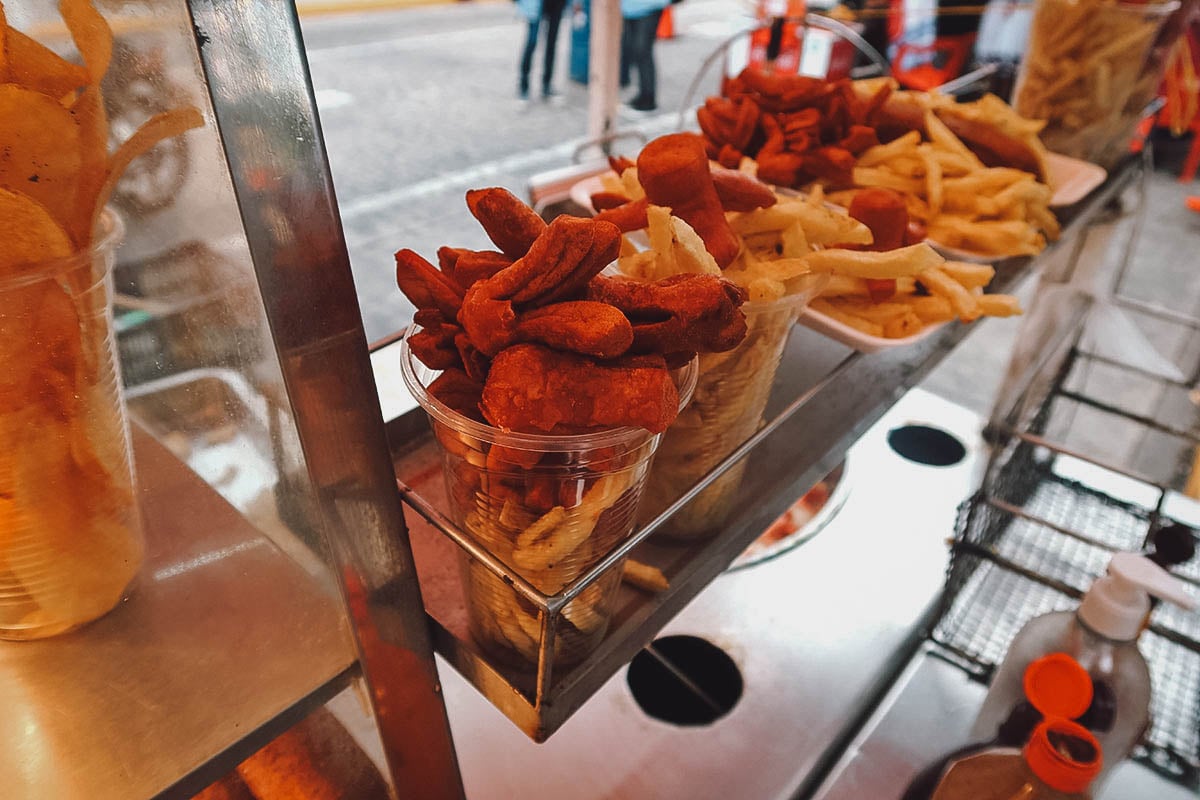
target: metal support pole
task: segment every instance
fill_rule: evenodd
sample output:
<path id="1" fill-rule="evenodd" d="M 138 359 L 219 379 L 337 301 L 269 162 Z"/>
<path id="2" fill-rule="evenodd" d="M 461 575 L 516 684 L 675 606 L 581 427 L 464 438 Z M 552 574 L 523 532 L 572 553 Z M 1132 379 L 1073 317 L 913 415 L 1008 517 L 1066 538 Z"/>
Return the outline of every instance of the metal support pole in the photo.
<path id="1" fill-rule="evenodd" d="M 590 8 L 588 121 L 587 136 L 589 141 L 602 143 L 606 153 L 612 139 L 617 132 L 617 111 L 619 91 L 618 80 L 622 19 L 618 0 L 594 0 Z"/>
<path id="2" fill-rule="evenodd" d="M 398 492 L 322 135 L 295 6 L 286 0 L 189 0 L 188 6 L 212 104 L 313 493 L 317 499 L 314 525 L 320 529 L 343 593 L 362 670 L 394 785 L 400 797 L 459 800 L 464 796 Z"/>

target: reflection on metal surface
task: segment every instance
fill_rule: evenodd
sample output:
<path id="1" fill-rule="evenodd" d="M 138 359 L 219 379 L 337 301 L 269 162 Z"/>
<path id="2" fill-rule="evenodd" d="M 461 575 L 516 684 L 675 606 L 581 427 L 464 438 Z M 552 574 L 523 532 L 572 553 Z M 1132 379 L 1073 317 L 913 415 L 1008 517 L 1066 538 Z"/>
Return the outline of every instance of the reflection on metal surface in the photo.
<path id="1" fill-rule="evenodd" d="M 851 485 L 848 480 L 847 461 L 843 461 L 803 497 L 794 504 L 738 557 L 730 567 L 730 571 L 751 566 L 769 560 L 805 543 L 824 530 L 846 502 Z M 820 503 L 815 508 L 812 498 L 814 491 L 820 491 Z"/>
<path id="2" fill-rule="evenodd" d="M 189 8 L 212 102 L 288 396 L 279 403 L 292 409 L 308 478 L 317 500 L 310 508 L 327 544 L 348 605 L 365 680 L 369 686 L 384 747 L 397 789 L 409 797 L 459 798 L 462 790 L 432 655 L 427 622 L 407 540 L 359 310 L 294 5 L 281 1 L 190 0 Z"/>
<path id="3" fill-rule="evenodd" d="M 0 794 L 7 800 L 142 800 L 170 790 L 175 797 L 189 797 L 283 730 L 293 709 L 300 714 L 342 689 L 352 676 L 355 655 L 345 635 L 340 605 L 332 581 L 310 575 L 266 539 L 186 467 L 138 428 L 134 437 L 148 559 L 127 600 L 106 617 L 70 635 L 41 642 L 4 643 L 0 648 Z"/>

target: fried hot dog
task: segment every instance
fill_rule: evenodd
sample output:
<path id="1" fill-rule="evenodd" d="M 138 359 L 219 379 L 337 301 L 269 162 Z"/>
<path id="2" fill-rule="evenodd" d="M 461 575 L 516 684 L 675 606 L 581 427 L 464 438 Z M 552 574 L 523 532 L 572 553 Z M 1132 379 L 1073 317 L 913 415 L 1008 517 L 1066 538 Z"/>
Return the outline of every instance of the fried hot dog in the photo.
<path id="1" fill-rule="evenodd" d="M 714 184 L 703 138 L 695 133 L 678 133 L 659 137 L 644 147 L 637 160 L 638 177 L 650 204 L 672 208 L 672 214 L 688 223 L 704 241 L 706 248 L 722 268 L 728 266 L 740 251 L 740 241 L 728 223 Z"/>
<path id="2" fill-rule="evenodd" d="M 903 199 L 897 192 L 883 188 L 867 188 L 856 193 L 848 210 L 850 216 L 865 224 L 873 233 L 873 242 L 863 249 L 874 251 L 887 251 L 903 247 L 908 233 L 908 213 Z M 869 297 L 877 302 L 889 299 L 895 292 L 897 282 L 893 279 L 867 279 Z"/>

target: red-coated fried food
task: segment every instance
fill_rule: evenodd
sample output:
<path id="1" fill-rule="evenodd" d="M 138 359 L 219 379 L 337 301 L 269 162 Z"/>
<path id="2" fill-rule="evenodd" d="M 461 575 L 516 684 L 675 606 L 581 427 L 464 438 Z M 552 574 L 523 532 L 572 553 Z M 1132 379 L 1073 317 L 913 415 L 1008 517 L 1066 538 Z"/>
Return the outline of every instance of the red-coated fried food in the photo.
<path id="1" fill-rule="evenodd" d="M 590 195 L 590 201 L 594 210 L 598 212 L 610 209 L 616 208 L 630 202 L 630 198 L 623 194 L 615 192 L 602 191 Z"/>
<path id="2" fill-rule="evenodd" d="M 718 168 L 712 170 L 712 179 L 718 198 L 723 209 L 729 212 L 747 212 L 762 208 L 767 208 L 776 204 L 778 199 L 774 191 L 767 185 L 753 176 L 733 169 Z"/>
<path id="3" fill-rule="evenodd" d="M 589 281 L 618 255 L 620 244 L 620 232 L 610 223 L 560 215 L 521 258 L 486 280 L 476 282 L 466 293 L 459 320 L 475 345 L 488 356 L 494 356 L 504 348 L 517 341 L 518 307 L 533 308 L 582 295 Z"/>
<path id="4" fill-rule="evenodd" d="M 507 348 L 495 358 L 482 393 L 481 409 L 488 422 L 502 429 L 529 433 L 560 434 L 633 425 L 655 433 L 664 431 L 676 417 L 678 408 L 678 393 L 670 374 L 661 358 L 649 365 L 645 359 L 632 365 L 615 362 L 602 362 L 532 344 L 522 344 Z"/>
<path id="5" fill-rule="evenodd" d="M 646 228 L 649 224 L 648 215 L 649 202 L 645 197 L 637 200 L 629 200 L 623 204 L 600 211 L 595 215 L 596 219 L 612 223 L 623 233 L 628 233 Z"/>
<path id="6" fill-rule="evenodd" d="M 684 220 L 696 231 L 719 266 L 724 267 L 731 263 L 740 249 L 740 242 L 727 221 L 714 185 L 703 141 L 697 134 L 679 133 L 660 137 L 647 144 L 639 154 L 637 162 L 638 178 L 650 204 L 671 207 L 673 215 Z"/>
<path id="7" fill-rule="evenodd" d="M 520 314 L 515 331 L 515 341 L 541 343 L 558 350 L 563 350 L 604 359 L 616 358 L 627 352 L 634 342 L 634 330 L 626 316 L 617 308 L 606 303 L 586 300 L 557 303 Z"/>
<path id="8" fill-rule="evenodd" d="M 454 339 L 461 329 L 454 325 L 443 323 L 422 325 L 422 329 L 409 337 L 409 345 L 414 355 L 423 363 L 433 369 L 443 370 L 462 366 L 462 361 Z"/>
<path id="9" fill-rule="evenodd" d="M 546 223 L 535 211 L 506 189 L 493 187 L 468 191 L 466 195 L 467 204 L 471 213 L 480 223 L 491 240 L 504 254 L 516 260 L 524 255 L 546 228 Z"/>
<path id="10" fill-rule="evenodd" d="M 818 178 L 838 184 L 848 184 L 856 156 L 881 140 L 874 129 L 892 89 L 886 85 L 870 98 L 859 98 L 849 80 L 832 81 L 796 75 L 768 74 L 750 66 L 735 77 L 724 80 L 720 97 L 709 97 L 696 113 L 708 155 L 724 166 L 735 168 L 745 156 L 756 160 L 758 177 L 771 184 L 798 187 Z"/>
<path id="11" fill-rule="evenodd" d="M 744 293 L 714 276 L 679 276 L 638 289 L 613 288 L 612 293 L 625 307 L 587 295 L 598 273 L 620 254 L 621 231 L 606 220 L 559 216 L 514 257 L 516 240 L 488 227 L 500 251 L 478 251 L 448 247 L 438 250 L 439 269 L 408 249 L 396 253 L 398 285 L 417 307 L 413 322 L 419 327 L 407 338 L 413 356 L 442 375 L 429 385 L 430 394 L 457 412 L 515 431 L 567 433 L 610 427 L 639 426 L 659 433 L 678 414 L 678 395 L 669 369 L 685 365 L 697 352 L 732 347 L 745 335 L 745 321 L 740 309 Z M 504 217 L 520 221 L 522 215 L 511 210 L 512 197 L 493 190 L 470 194 L 475 214 L 487 226 Z M 510 487 L 516 498 L 547 503 L 562 502 L 553 491 L 532 499 L 533 486 Z M 745 203 L 755 202 L 752 189 L 739 184 Z"/>
<path id="12" fill-rule="evenodd" d="M 400 289 L 418 309 L 426 309 L 437 308 L 447 319 L 454 319 L 463 301 L 463 291 L 454 281 L 412 250 L 403 249 L 395 253 L 397 283 Z"/>
<path id="13" fill-rule="evenodd" d="M 856 192 L 848 210 L 849 215 L 863 223 L 872 231 L 873 242 L 864 249 L 875 251 L 884 251 L 896 249 L 904 246 L 908 221 L 907 208 L 903 197 L 897 192 L 884 188 L 866 188 Z"/>
<path id="14" fill-rule="evenodd" d="M 904 198 L 896 192 L 885 188 L 866 188 L 856 193 L 848 210 L 849 215 L 865 224 L 872 232 L 873 242 L 863 248 L 874 251 L 894 250 L 904 246 L 908 235 L 908 213 Z M 873 301 L 880 302 L 889 299 L 895 294 L 896 283 L 895 279 L 867 279 L 868 293 Z"/>
<path id="15" fill-rule="evenodd" d="M 479 251 L 462 248 L 441 247 L 438 251 L 439 265 L 444 273 L 449 274 L 457 285 L 465 291 L 477 281 L 486 279 L 512 264 L 515 259 L 499 251 Z"/>
<path id="16" fill-rule="evenodd" d="M 469 418 L 484 422 L 484 418 L 479 407 L 479 402 L 483 387 L 480 383 L 468 376 L 466 372 L 460 369 L 447 369 L 427 387 L 429 394 L 451 409 Z"/>
<path id="17" fill-rule="evenodd" d="M 633 343 L 630 352 L 672 354 L 726 351 L 736 346 L 746 337 L 747 325 L 741 307 L 748 297 L 746 290 L 725 279 L 710 275 L 678 274 L 654 283 L 647 283 L 618 276 L 599 276 L 589 285 L 589 298 L 616 306 L 628 317 L 633 326 Z"/>

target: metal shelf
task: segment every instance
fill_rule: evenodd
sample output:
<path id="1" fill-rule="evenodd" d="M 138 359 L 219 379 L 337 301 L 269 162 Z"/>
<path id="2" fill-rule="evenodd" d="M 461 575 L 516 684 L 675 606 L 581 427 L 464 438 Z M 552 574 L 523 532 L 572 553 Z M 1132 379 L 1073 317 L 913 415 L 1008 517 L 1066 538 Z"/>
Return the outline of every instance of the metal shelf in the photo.
<path id="1" fill-rule="evenodd" d="M 108 615 L 72 635 L 31 642 L 1 643 L 0 765 L 6 800 L 45 798 L 93 800 L 192 796 L 349 684 L 358 669 L 336 589 L 329 575 L 307 573 L 149 435 L 136 429 L 134 439 L 147 544 L 147 562 L 128 600 Z"/>
<path id="2" fill-rule="evenodd" d="M 916 345 L 868 355 L 856 353 L 813 332 L 797 327 L 782 358 L 765 425 L 682 497 L 555 596 L 546 596 L 488 553 L 439 510 L 446 508 L 439 453 L 419 410 L 388 422 L 398 484 L 409 510 L 409 527 L 427 612 L 435 624 L 435 648 L 508 718 L 537 742 L 551 735 L 721 572 L 789 505 L 837 465 L 855 441 L 968 334 L 968 326 L 950 325 Z M 459 586 L 456 547 L 508 583 L 539 610 L 542 628 L 541 655 L 537 669 L 521 670 L 492 660 L 476 646 L 467 630 L 465 601 Z M 552 669 L 551 644 L 560 610 L 568 600 L 618 566 L 628 554 L 662 569 L 670 582 L 669 590 L 653 595 L 626 589 L 603 642 L 585 661 L 564 671 Z M 650 538 L 656 529 L 700 491 L 744 459 L 756 480 L 741 486 L 738 509 L 719 537 L 690 546 L 660 545 Z M 1071 243 L 1101 209 L 1136 178 L 1140 162 L 1131 159 L 1114 170 L 1105 184 L 1079 205 L 1063 212 L 1064 237 L 1040 259 L 1011 259 L 998 263 L 992 291 L 1009 293 L 1038 271 L 1047 256 Z M 382 345 L 395 348 L 394 338 Z"/>

